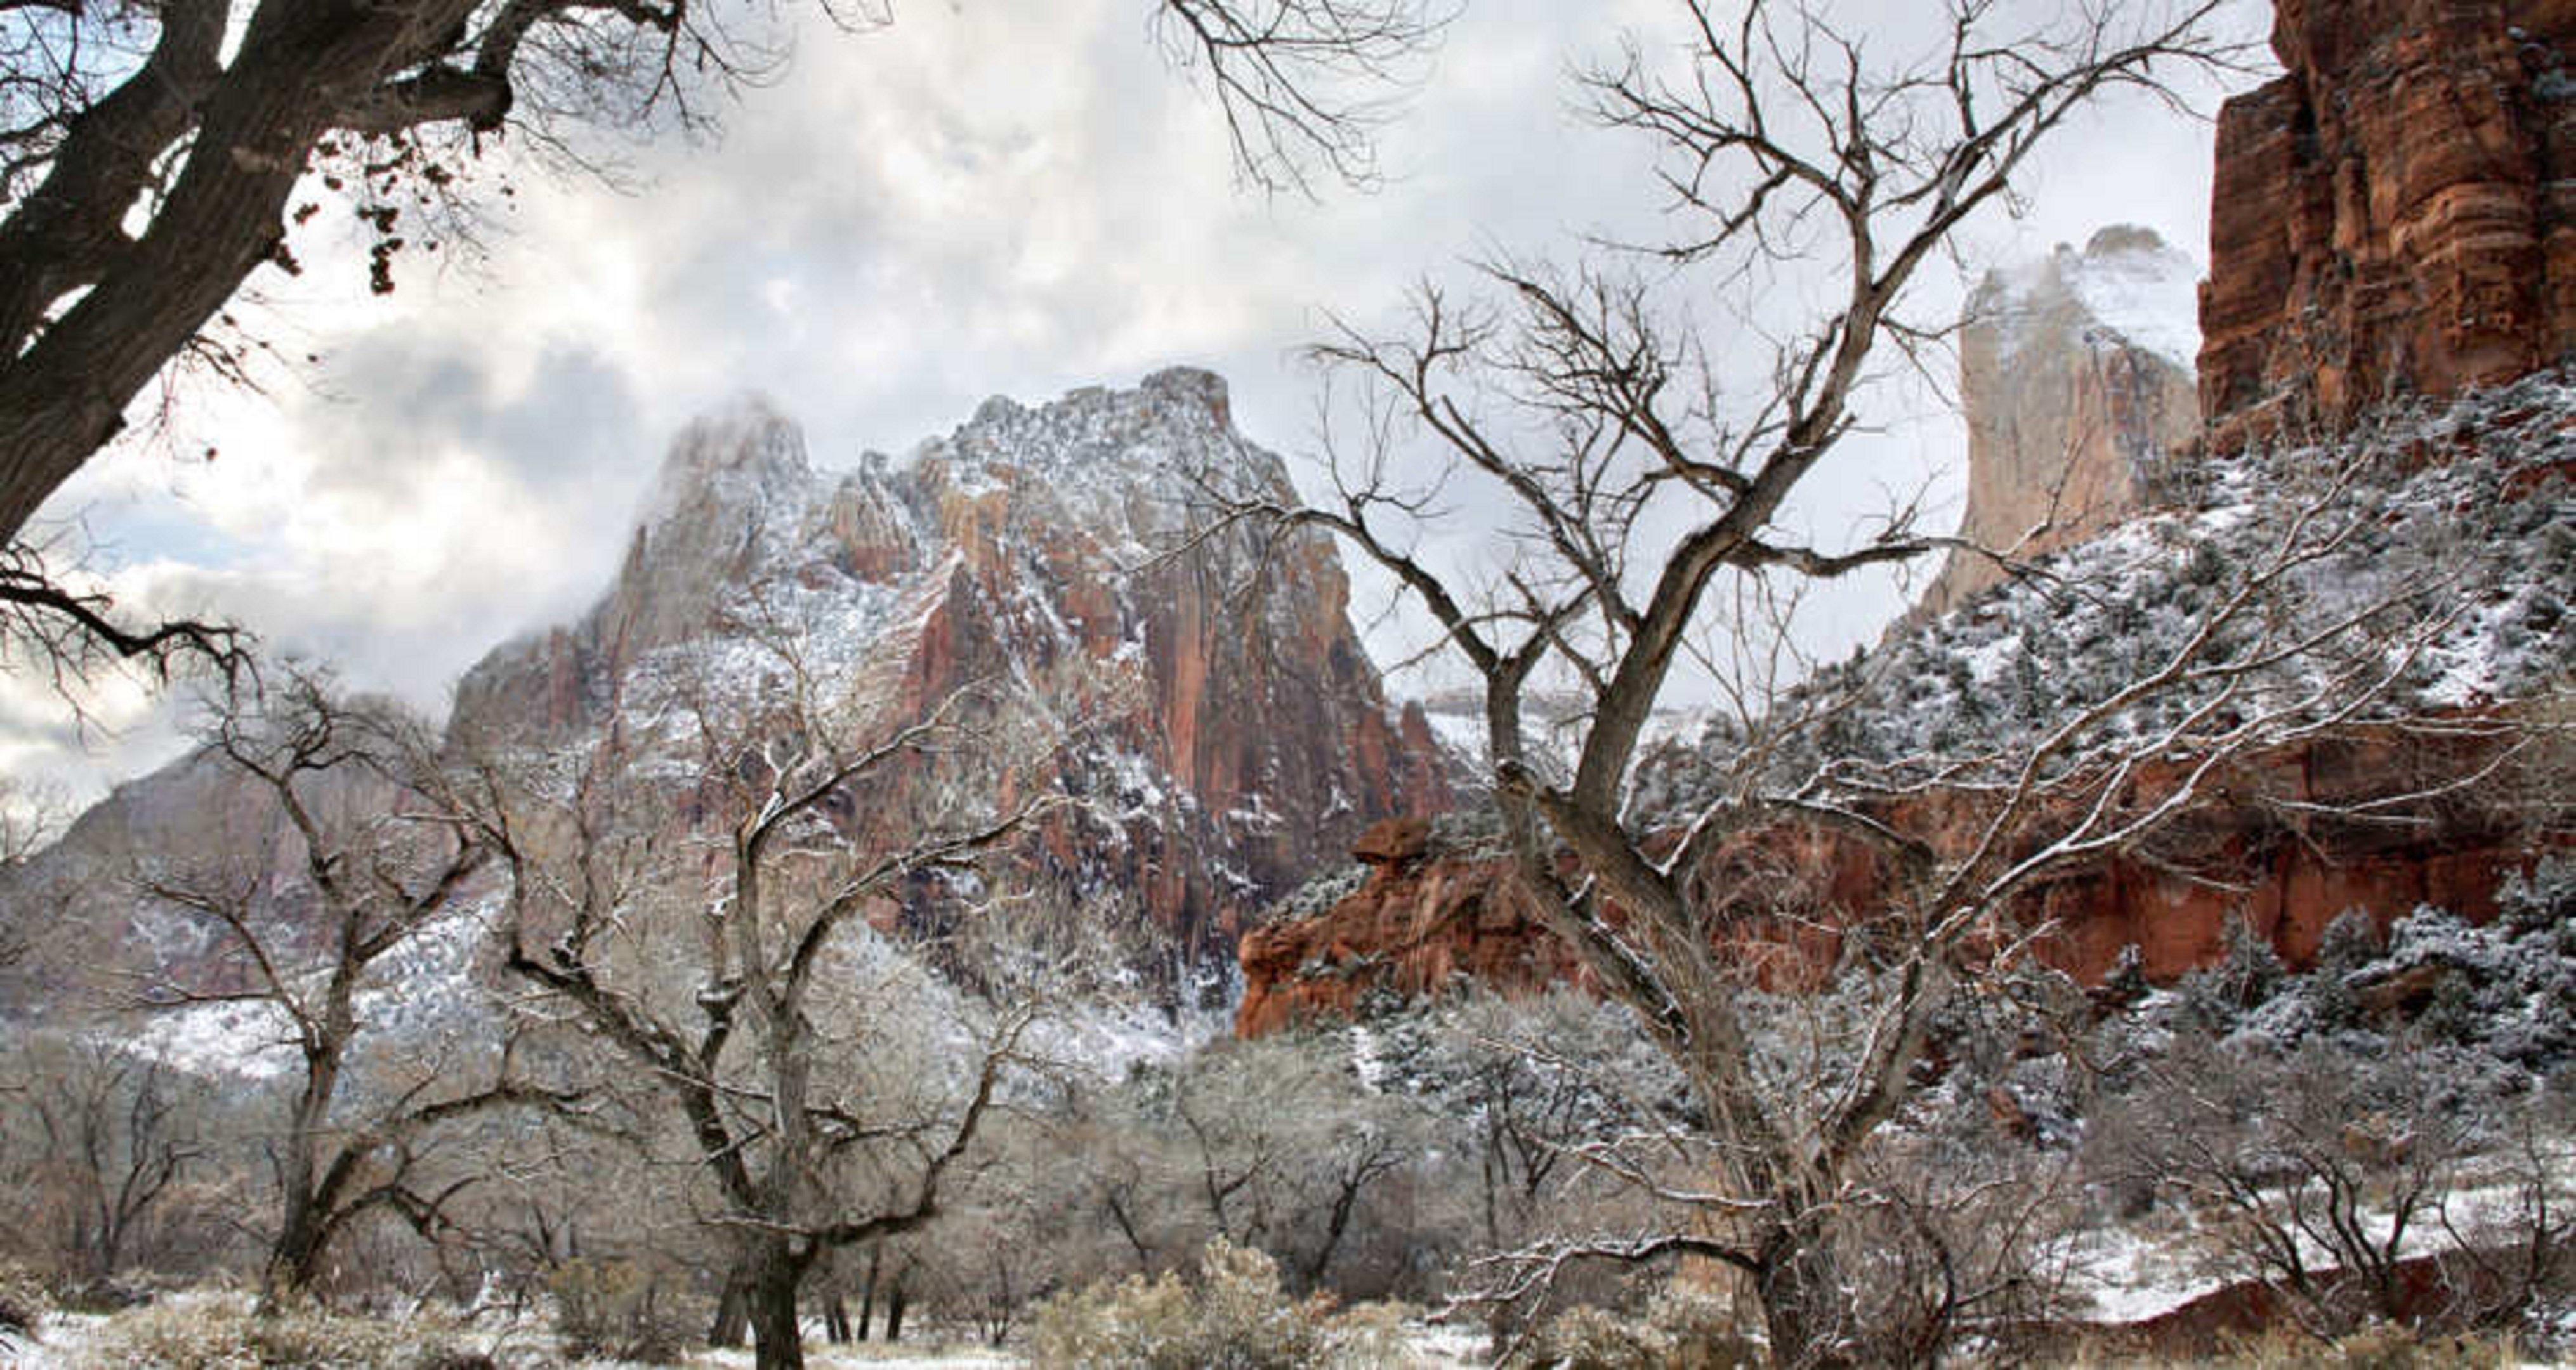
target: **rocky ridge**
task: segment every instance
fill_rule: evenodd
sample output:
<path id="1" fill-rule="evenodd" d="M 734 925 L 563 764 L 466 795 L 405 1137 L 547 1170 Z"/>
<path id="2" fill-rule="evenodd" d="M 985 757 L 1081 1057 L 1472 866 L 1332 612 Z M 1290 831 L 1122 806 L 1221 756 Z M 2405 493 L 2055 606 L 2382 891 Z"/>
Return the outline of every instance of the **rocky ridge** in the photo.
<path id="1" fill-rule="evenodd" d="M 1124 897 L 1192 957 L 1230 969 L 1234 936 L 1246 915 L 1293 887 L 1377 818 L 1446 805 L 1446 770 L 1420 711 L 1391 709 L 1347 618 L 1348 586 L 1330 539 L 1313 534 L 1266 544 L 1248 527 L 1197 538 L 1217 484 L 1292 499 L 1284 464 L 1234 431 L 1223 380 L 1203 371 L 1157 372 L 1134 390 L 1083 389 L 1034 409 L 996 397 L 951 435 L 924 443 L 901 462 L 872 454 L 846 474 L 814 471 L 793 426 L 759 405 L 688 430 L 675 444 L 613 588 L 580 623 L 505 646 L 473 669 L 458 688 L 454 736 L 557 744 L 609 728 L 646 729 L 691 690 L 760 698 L 782 641 L 809 674 L 894 721 L 918 718 L 958 689 L 988 686 L 1086 739 L 1053 762 L 1053 782 L 1090 803 L 1047 824 L 1041 857 L 1074 897 Z"/>
<path id="2" fill-rule="evenodd" d="M 2565 63 L 2576 34 L 2576 3 L 2544 0 L 2280 0 L 2271 40 L 2286 74 L 2225 104 L 2218 119 L 2210 277 L 2201 294 L 2200 399 L 2220 449 L 2277 432 L 2335 431 L 2369 406 L 2396 395 L 2445 396 L 2510 380 L 2566 356 L 2576 339 L 2576 83 Z"/>
<path id="3" fill-rule="evenodd" d="M 849 472 L 816 470 L 795 425 L 758 400 L 691 426 L 672 445 L 612 585 L 581 620 L 499 646 L 460 681 L 448 730 L 450 747 L 568 755 L 609 740 L 646 751 L 686 748 L 690 710 L 768 708 L 800 689 L 851 728 L 892 730 L 970 686 L 1001 700 L 996 719 L 1044 722 L 1051 736 L 1073 738 L 1024 783 L 1055 784 L 1082 803 L 1055 812 L 1025 855 L 1067 898 L 1118 901 L 1152 929 L 1157 974 L 1170 992 L 1226 993 L 1240 924 L 1338 855 L 1374 820 L 1448 804 L 1446 767 L 1420 711 L 1391 708 L 1346 615 L 1348 587 L 1331 541 L 1318 534 L 1263 542 L 1248 528 L 1197 538 L 1213 481 L 1289 498 L 1284 463 L 1235 431 L 1220 378 L 1175 368 L 1128 390 L 1084 389 L 1035 408 L 994 398 L 952 434 L 923 443 L 903 461 L 869 453 Z M 103 964 L 165 965 L 197 955 L 140 917 L 126 872 L 137 852 L 253 842 L 291 866 L 302 855 L 262 804 L 194 756 L 124 786 L 0 890 L 0 911 L 79 923 L 83 953 Z M 714 817 L 678 791 L 663 821 L 676 839 Z M 900 806 L 929 776 L 905 772 L 868 799 Z"/>

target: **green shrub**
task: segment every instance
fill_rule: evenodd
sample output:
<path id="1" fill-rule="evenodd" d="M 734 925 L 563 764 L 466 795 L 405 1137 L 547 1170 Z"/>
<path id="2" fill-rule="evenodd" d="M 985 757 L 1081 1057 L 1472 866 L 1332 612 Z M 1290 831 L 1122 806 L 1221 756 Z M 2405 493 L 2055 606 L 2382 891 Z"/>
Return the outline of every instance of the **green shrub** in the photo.
<path id="1" fill-rule="evenodd" d="M 1388 1310 L 1358 1311 L 1338 1316 L 1328 1294 L 1292 1302 L 1282 1290 L 1274 1261 L 1258 1250 L 1238 1248 L 1220 1237 L 1202 1251 L 1196 1280 L 1186 1281 L 1170 1271 L 1151 1282 L 1138 1275 L 1061 1295 L 1040 1306 L 1032 1332 L 1035 1363 L 1074 1370 L 1365 1370 L 1404 1365 L 1401 1316 Z"/>
<path id="2" fill-rule="evenodd" d="M 177 1299 L 133 1310 L 107 1320 L 90 1343 L 97 1362 L 143 1370 L 262 1370 L 295 1366 L 302 1370 L 490 1370 L 491 1360 L 468 1346 L 456 1326 L 433 1317 L 394 1322 L 340 1316 L 313 1309 L 290 1310 L 267 1316 L 256 1315 L 243 1300 Z"/>

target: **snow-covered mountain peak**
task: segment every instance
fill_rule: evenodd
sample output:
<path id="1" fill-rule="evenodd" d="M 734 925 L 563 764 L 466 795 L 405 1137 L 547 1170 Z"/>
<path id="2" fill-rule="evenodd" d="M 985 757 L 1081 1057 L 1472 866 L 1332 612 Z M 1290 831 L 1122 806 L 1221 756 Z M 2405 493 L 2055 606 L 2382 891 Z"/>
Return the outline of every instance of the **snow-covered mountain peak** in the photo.
<path id="1" fill-rule="evenodd" d="M 947 436 L 926 441 L 913 451 L 908 473 L 934 505 L 953 536 L 970 523 L 980 530 L 1002 522 L 1074 531 L 1130 566 L 1178 541 L 1208 515 L 1218 494 L 1287 498 L 1292 492 L 1284 461 L 1243 438 L 1232 426 L 1226 382 L 1204 369 L 1177 367 L 1151 374 L 1131 390 L 1087 386 L 1035 407 L 998 396 L 983 403 L 971 419 Z"/>
<path id="2" fill-rule="evenodd" d="M 763 396 L 746 396 L 727 409 L 691 422 L 673 441 L 646 503 L 642 521 L 647 529 L 680 514 L 701 512 L 712 506 L 740 507 L 760 505 L 805 492 L 814 482 L 801 429 Z"/>
<path id="3" fill-rule="evenodd" d="M 2002 326 L 2008 338 L 2036 338 L 2049 331 L 2031 324 L 2068 307 L 2082 312 L 2096 326 L 2189 371 L 2201 346 L 2197 309 L 2198 267 L 2190 257 L 2147 228 L 2118 224 L 2096 232 L 2081 251 L 2062 243 L 2046 256 L 2015 267 L 1989 273 L 1969 301 L 1971 319 L 1991 319 Z"/>
<path id="4" fill-rule="evenodd" d="M 614 732 L 677 776 L 695 756 L 683 738 L 702 699 L 751 710 L 776 702 L 790 667 L 808 689 L 797 699 L 860 733 L 914 718 L 973 683 L 1027 736 L 1082 736 L 1049 764 L 1066 792 L 1095 806 L 1061 820 L 1034 861 L 1074 899 L 1129 898 L 1193 960 L 1230 968 L 1233 929 L 1385 816 L 1442 806 L 1448 780 L 1426 723 L 1390 708 L 1345 613 L 1349 589 L 1332 544 L 1320 535 L 1268 540 L 1247 526 L 1211 528 L 1212 493 L 1285 494 L 1286 465 L 1232 428 L 1224 381 L 1204 371 L 1172 368 L 1127 389 L 1084 388 L 1034 406 L 998 397 L 900 462 L 860 454 L 851 470 L 814 470 L 796 426 L 757 401 L 692 425 L 677 439 L 615 583 L 583 621 L 497 650 L 458 687 L 457 733 L 559 750 Z M 888 793 L 920 798 L 935 781 L 928 772 L 885 779 Z"/>

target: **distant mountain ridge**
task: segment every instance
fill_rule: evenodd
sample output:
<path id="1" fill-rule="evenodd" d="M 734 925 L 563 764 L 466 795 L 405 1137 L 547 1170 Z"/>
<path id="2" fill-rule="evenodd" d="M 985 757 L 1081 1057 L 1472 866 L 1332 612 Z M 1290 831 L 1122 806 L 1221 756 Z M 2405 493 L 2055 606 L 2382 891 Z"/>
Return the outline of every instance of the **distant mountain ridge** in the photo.
<path id="1" fill-rule="evenodd" d="M 875 726 L 900 726 L 971 683 L 1028 710 L 1087 711 L 1081 742 L 1052 758 L 1048 780 L 1087 802 L 1045 825 L 1034 861 L 1072 898 L 1126 900 L 1157 942 L 1172 985 L 1211 999 L 1229 990 L 1238 928 L 1340 853 L 1373 821 L 1449 803 L 1447 765 L 1419 708 L 1393 709 L 1347 617 L 1348 586 L 1332 543 L 1320 533 L 1267 541 L 1247 527 L 1197 537 L 1211 479 L 1293 498 L 1284 463 L 1234 430 L 1224 381 L 1204 371 L 1174 368 L 1125 391 L 1091 387 L 1034 408 L 996 397 L 950 435 L 923 443 L 901 463 L 873 453 L 845 473 L 816 469 L 796 425 L 761 400 L 691 425 L 673 442 L 614 580 L 579 621 L 498 646 L 458 683 L 449 745 L 572 750 L 611 734 L 649 740 L 689 694 L 748 704 L 783 645 L 801 670 L 840 699 L 864 701 Z M 6 917 L 69 919 L 124 959 L 155 961 L 154 930 L 113 868 L 139 850 L 176 848 L 251 824 L 291 862 L 293 842 L 199 756 L 127 784 L 0 894 Z M 707 820 L 677 795 L 667 821 L 676 833 Z"/>

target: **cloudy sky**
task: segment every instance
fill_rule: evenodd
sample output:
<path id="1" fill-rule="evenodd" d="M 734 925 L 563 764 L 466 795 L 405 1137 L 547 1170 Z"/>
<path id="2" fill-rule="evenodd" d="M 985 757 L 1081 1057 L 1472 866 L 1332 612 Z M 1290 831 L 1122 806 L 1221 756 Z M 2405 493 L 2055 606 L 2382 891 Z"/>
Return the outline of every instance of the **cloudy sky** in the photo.
<path id="1" fill-rule="evenodd" d="M 801 32 L 784 78 L 731 111 L 719 142 L 619 145 L 635 188 L 520 174 L 483 256 L 441 270 L 411 258 L 391 299 L 367 298 L 361 258 L 317 246 L 302 278 L 268 278 L 249 321 L 287 357 L 261 396 L 177 389 L 170 434 L 95 461 L 47 511 L 84 520 L 131 601 L 230 614 L 282 646 L 338 661 L 353 680 L 441 709 L 449 682 L 498 640 L 577 615 L 603 587 L 666 439 L 686 419 L 756 389 L 803 422 L 818 465 L 849 465 L 867 448 L 898 454 L 958 424 L 992 393 L 1032 401 L 1186 362 L 1226 374 L 1245 433 L 1293 457 L 1311 445 L 1313 376 L 1294 354 L 1335 316 L 1389 318 L 1408 284 L 1489 252 L 1567 255 L 1585 233 L 1644 236 L 1661 208 L 1639 151 L 1573 117 L 1564 73 L 1634 29 L 1653 47 L 1671 0 L 1471 0 L 1381 147 L 1388 183 L 1370 195 L 1327 186 L 1319 199 L 1266 198 L 1235 185 L 1216 108 L 1157 54 L 1141 0 L 1064 0 L 1010 6 L 915 0 L 877 32 Z M 2027 213 L 1981 225 L 1971 258 L 2023 257 L 2121 220 L 2154 227 L 2197 259 L 2205 255 L 2210 136 L 2207 122 L 2131 101 L 2073 127 L 2029 182 Z M 82 796 L 171 754 L 166 709 L 123 687 L 97 701 L 106 728 L 78 736 L 47 701 L 0 681 L 0 774 L 57 779 Z M 1955 499 L 1958 424 L 1926 401 L 1896 401 L 1892 433 L 1846 481 L 1906 489 L 1927 475 Z M 1856 602 L 1843 612 L 1856 639 L 1894 604 Z M 1914 0 L 1870 0 L 1845 12 L 1911 15 Z"/>

